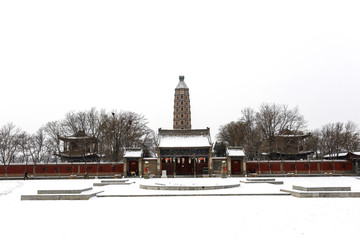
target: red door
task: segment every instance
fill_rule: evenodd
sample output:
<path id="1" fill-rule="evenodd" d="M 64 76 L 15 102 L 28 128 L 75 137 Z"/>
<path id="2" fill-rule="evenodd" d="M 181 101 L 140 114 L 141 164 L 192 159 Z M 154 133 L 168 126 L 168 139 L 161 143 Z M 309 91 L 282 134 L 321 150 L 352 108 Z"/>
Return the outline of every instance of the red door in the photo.
<path id="1" fill-rule="evenodd" d="M 233 175 L 237 175 L 241 173 L 241 161 L 239 160 L 232 160 L 231 163 L 231 167 L 232 173 Z"/>
<path id="2" fill-rule="evenodd" d="M 183 158 L 177 158 L 176 161 L 176 174 L 179 175 L 192 175 L 193 173 L 194 164 L 194 160 L 190 158 L 186 157 L 181 157 Z"/>

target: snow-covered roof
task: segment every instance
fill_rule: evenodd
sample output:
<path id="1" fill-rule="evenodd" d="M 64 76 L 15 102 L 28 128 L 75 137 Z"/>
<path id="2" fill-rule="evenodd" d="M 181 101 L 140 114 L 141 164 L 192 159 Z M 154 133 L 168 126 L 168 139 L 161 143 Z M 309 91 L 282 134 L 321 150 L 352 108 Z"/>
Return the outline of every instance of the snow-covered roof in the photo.
<path id="1" fill-rule="evenodd" d="M 59 139 L 64 141 L 69 140 L 91 140 L 95 141 L 96 139 L 95 137 L 89 136 L 83 131 L 79 131 L 73 135 L 67 136 L 58 136 Z"/>
<path id="2" fill-rule="evenodd" d="M 345 157 L 349 154 L 355 155 L 356 156 L 360 156 L 360 152 L 341 152 L 343 153 L 333 154 L 328 154 L 323 157 L 326 158 L 332 158 Z"/>
<path id="3" fill-rule="evenodd" d="M 310 135 L 301 134 L 303 135 L 297 134 L 299 135 L 293 134 L 281 134 L 283 135 L 277 135 L 276 137 L 292 138 L 298 137 L 299 138 L 307 137 Z"/>
<path id="4" fill-rule="evenodd" d="M 245 155 L 244 150 L 242 148 L 238 147 L 230 147 L 228 148 L 227 149 L 227 155 L 231 157 L 237 157 L 239 156 L 244 157 Z"/>
<path id="5" fill-rule="evenodd" d="M 159 147 L 166 148 L 179 147 L 177 148 L 194 147 L 211 147 L 212 143 L 211 142 L 210 133 L 209 129 L 186 130 L 163 130 L 159 129 Z"/>
<path id="6" fill-rule="evenodd" d="M 126 149 L 125 151 L 124 158 L 141 158 L 143 154 L 143 150 L 141 149 Z"/>
<path id="7" fill-rule="evenodd" d="M 188 89 L 188 88 L 185 82 L 184 81 L 184 76 L 179 76 L 180 81 L 179 82 L 177 86 L 176 85 L 176 89 Z"/>
<path id="8" fill-rule="evenodd" d="M 339 157 L 344 157 L 348 155 L 348 152 L 344 152 L 346 153 L 331 154 L 328 154 L 324 156 L 324 158 Z"/>

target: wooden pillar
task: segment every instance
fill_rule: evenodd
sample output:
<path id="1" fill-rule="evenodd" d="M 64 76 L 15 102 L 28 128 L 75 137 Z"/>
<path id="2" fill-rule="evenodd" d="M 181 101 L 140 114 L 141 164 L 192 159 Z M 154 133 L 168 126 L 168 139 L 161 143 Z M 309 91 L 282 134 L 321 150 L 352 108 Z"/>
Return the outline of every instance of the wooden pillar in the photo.
<path id="1" fill-rule="evenodd" d="M 242 172 L 243 174 L 247 174 L 247 168 L 246 159 L 244 156 L 242 162 L 243 163 L 243 167 Z"/>
<path id="2" fill-rule="evenodd" d="M 175 178 L 176 174 L 176 170 L 177 158 L 176 157 L 171 159 L 173 162 L 174 168 L 173 166 L 174 169 L 173 174 Z"/>
<path id="3" fill-rule="evenodd" d="M 141 156 L 138 161 L 139 161 L 138 168 L 139 176 L 142 176 L 143 174 L 143 166 L 142 168 L 143 164 L 143 159 Z"/>
<path id="4" fill-rule="evenodd" d="M 231 175 L 232 171 L 231 173 L 231 158 L 229 157 L 227 157 L 227 175 Z"/>
<path id="5" fill-rule="evenodd" d="M 124 161 L 123 174 L 123 176 L 127 176 L 127 160 L 125 157 Z"/>

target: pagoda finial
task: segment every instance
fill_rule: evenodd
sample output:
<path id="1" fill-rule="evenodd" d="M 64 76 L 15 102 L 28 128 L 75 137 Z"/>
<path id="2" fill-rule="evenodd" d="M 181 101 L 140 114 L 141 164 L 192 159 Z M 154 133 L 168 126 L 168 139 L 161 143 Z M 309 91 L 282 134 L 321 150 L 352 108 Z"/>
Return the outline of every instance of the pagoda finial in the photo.
<path id="1" fill-rule="evenodd" d="M 180 81 L 184 81 L 184 75 L 180 75 L 179 78 Z"/>

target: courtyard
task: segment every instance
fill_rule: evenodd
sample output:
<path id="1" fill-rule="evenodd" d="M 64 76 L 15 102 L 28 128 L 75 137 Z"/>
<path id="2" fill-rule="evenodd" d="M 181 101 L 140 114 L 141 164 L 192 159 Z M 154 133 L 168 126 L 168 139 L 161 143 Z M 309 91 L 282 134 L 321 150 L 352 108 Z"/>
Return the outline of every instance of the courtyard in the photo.
<path id="1" fill-rule="evenodd" d="M 7 239 L 141 239 L 257 239 L 336 239 L 357 236 L 360 229 L 359 217 L 360 213 L 359 198 L 297 198 L 283 193 L 279 189 L 291 189 L 293 185 L 312 187 L 351 187 L 352 192 L 360 192 L 360 180 L 356 177 L 285 177 L 276 179 L 284 184 L 257 183 L 253 184 L 245 183 L 247 178 L 178 178 L 154 179 L 131 178 L 125 181 L 129 184 L 96 186 L 93 183 L 100 183 L 101 179 L 67 180 L 5 180 L 0 182 L 1 235 Z M 33 194 L 42 189 L 83 189 L 92 187 L 93 192 L 102 192 L 86 201 L 21 201 L 21 195 Z M 220 189 L 190 191 L 192 190 L 151 190 L 139 188 L 143 184 L 163 186 L 208 186 L 231 185 L 236 187 Z"/>

